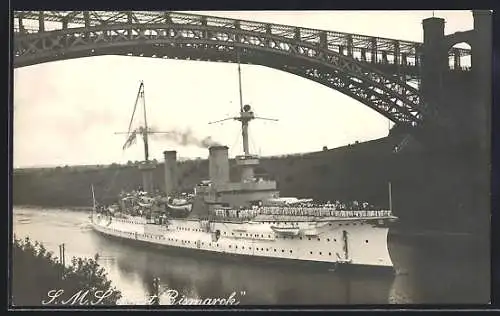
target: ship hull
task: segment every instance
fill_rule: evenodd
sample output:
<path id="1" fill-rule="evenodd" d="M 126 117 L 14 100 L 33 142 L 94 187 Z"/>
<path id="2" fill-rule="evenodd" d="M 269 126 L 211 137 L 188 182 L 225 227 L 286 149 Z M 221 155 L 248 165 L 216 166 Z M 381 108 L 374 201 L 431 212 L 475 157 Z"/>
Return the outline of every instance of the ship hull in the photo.
<path id="1" fill-rule="evenodd" d="M 216 241 L 215 233 L 206 232 L 200 221 L 183 219 L 171 220 L 168 228 L 162 225 L 148 224 L 139 219 L 135 220 L 126 220 L 113 218 L 110 222 L 108 216 L 93 220 L 92 226 L 94 230 L 106 236 L 119 239 L 134 244 L 145 244 L 149 246 L 162 249 L 171 253 L 182 253 L 188 255 L 201 255 L 218 259 L 240 260 L 273 264 L 274 263 L 315 268 L 351 270 L 370 269 L 393 271 L 393 265 L 387 247 L 387 240 L 388 228 L 375 226 L 359 220 L 350 222 L 345 221 L 324 223 L 324 227 L 319 228 L 316 237 L 308 236 L 294 237 L 277 235 L 269 228 L 273 223 L 257 222 L 252 224 L 246 223 L 217 222 L 212 224 L 211 231 L 221 233 Z M 342 237 L 347 233 L 347 255 L 345 249 L 345 242 Z M 311 221 L 297 225 L 311 225 Z"/>

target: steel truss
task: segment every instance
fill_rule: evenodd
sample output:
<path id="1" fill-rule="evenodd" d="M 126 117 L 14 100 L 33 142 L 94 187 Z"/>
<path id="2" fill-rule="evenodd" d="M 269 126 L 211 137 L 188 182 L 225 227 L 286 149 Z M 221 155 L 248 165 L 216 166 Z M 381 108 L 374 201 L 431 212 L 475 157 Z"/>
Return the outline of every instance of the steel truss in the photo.
<path id="1" fill-rule="evenodd" d="M 283 70 L 317 82 L 342 92 L 365 104 L 399 124 L 417 127 L 425 117 L 432 116 L 420 98 L 418 90 L 404 81 L 415 77 L 415 70 L 404 61 L 413 56 L 418 67 L 420 44 L 358 35 L 307 29 L 287 26 L 168 12 L 62 12 L 16 12 L 15 17 L 19 20 L 14 39 L 14 65 L 20 67 L 50 61 L 105 54 L 138 55 L 165 58 L 176 58 L 235 62 L 237 50 L 243 62 L 251 62 Z M 396 73 L 386 74 L 377 69 L 377 56 L 387 54 L 393 53 L 392 66 Z M 27 32 L 23 20 L 38 19 L 38 29 Z M 63 27 L 53 30 L 45 29 L 47 21 L 61 22 Z M 354 50 L 362 50 L 361 58 L 354 58 Z M 468 54 L 467 50 L 460 50 L 460 54 Z M 366 59 L 367 51 L 372 55 Z"/>

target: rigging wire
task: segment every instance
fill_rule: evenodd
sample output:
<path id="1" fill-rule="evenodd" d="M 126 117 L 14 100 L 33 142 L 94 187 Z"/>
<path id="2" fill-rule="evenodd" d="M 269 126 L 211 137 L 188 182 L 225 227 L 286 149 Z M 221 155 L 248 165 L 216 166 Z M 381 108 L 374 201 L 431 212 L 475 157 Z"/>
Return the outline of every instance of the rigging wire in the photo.
<path id="1" fill-rule="evenodd" d="M 133 111 L 129 125 L 127 134 L 130 134 L 130 131 L 133 121 L 137 106 L 139 99 L 141 95 L 141 91 L 143 86 L 143 82 L 141 80 L 141 82 L 138 93 L 137 94 L 135 102 Z"/>

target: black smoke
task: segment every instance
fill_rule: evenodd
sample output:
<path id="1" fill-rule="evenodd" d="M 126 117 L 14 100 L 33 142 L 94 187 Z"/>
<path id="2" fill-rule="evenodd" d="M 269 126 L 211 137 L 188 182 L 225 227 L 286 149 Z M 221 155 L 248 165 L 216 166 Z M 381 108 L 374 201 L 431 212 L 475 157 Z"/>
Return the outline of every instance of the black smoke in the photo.
<path id="1" fill-rule="evenodd" d="M 212 146 L 217 146 L 221 145 L 210 136 L 204 138 L 200 138 L 194 135 L 190 129 L 182 130 L 176 129 L 172 129 L 174 130 L 170 130 L 165 134 L 159 134 L 164 138 L 168 140 L 172 141 L 179 145 L 184 146 L 196 146 L 202 148 L 208 148 Z"/>

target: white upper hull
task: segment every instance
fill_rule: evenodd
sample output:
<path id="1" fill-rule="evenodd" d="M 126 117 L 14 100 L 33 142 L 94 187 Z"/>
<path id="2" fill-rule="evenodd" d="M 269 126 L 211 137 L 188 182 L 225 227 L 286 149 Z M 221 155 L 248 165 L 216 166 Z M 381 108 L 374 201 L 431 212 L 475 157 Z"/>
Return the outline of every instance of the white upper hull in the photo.
<path id="1" fill-rule="evenodd" d="M 211 232 L 207 232 L 207 223 L 199 220 L 189 219 L 178 219 L 170 220 L 170 225 L 147 224 L 144 218 L 134 218 L 126 219 L 112 218 L 101 215 L 94 215 L 92 225 L 94 229 L 107 235 L 168 246 L 213 252 L 273 258 L 332 263 L 348 263 L 358 265 L 393 267 L 387 245 L 388 228 L 375 226 L 369 223 L 365 219 L 295 222 L 282 223 L 272 222 L 248 222 L 244 223 L 226 222 L 211 222 L 209 228 Z M 296 236 L 275 231 L 271 227 L 277 224 L 294 225 L 300 228 L 302 233 Z M 216 230 L 220 232 L 219 238 L 214 237 Z M 345 249 L 345 240 L 347 240 L 347 253 Z"/>

